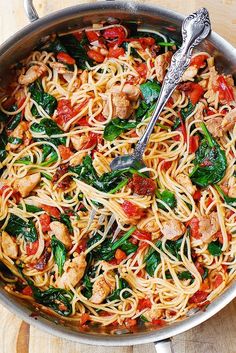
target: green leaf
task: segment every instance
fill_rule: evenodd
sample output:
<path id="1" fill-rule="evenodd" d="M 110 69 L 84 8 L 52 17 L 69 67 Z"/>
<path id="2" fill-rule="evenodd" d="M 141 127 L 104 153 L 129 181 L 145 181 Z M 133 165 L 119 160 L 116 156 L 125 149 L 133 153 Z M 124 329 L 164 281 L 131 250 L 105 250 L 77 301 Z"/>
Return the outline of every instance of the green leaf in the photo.
<path id="1" fill-rule="evenodd" d="M 33 205 L 25 204 L 26 211 L 30 213 L 37 213 L 43 211 L 42 208 L 37 207 Z M 19 209 L 23 209 L 23 207 L 20 203 L 18 206 Z"/>
<path id="2" fill-rule="evenodd" d="M 63 272 L 63 267 L 66 260 L 66 256 L 67 252 L 65 247 L 64 244 L 53 235 L 51 239 L 51 245 L 54 258 L 56 265 L 57 263 L 58 268 L 59 276 L 61 276 Z"/>
<path id="3" fill-rule="evenodd" d="M 216 241 L 212 241 L 212 242 L 208 244 L 208 248 L 207 248 L 210 254 L 214 256 L 220 256 L 222 253 L 222 246 L 219 242 L 218 240 Z"/>
<path id="4" fill-rule="evenodd" d="M 13 131 L 18 125 L 20 123 L 21 119 L 22 112 L 19 112 L 18 114 L 11 116 L 9 116 L 7 124 L 7 130 Z M 10 109 L 11 112 L 15 111 L 19 109 L 17 106 L 18 105 L 13 105 Z"/>
<path id="5" fill-rule="evenodd" d="M 23 139 L 22 141 L 22 138 L 15 137 L 13 136 L 9 136 L 8 138 L 8 142 L 11 144 L 17 145 L 22 143 Z"/>
<path id="6" fill-rule="evenodd" d="M 59 135 L 64 133 L 64 131 L 60 129 L 58 125 L 52 120 L 47 118 L 43 118 L 39 123 L 33 123 L 31 126 L 31 131 L 34 132 L 44 134 L 49 137 L 50 137 L 53 135 Z M 61 145 L 61 144 L 65 145 L 66 143 L 66 137 L 53 137 L 51 142 L 55 144 L 56 145 Z M 41 137 L 40 139 L 35 139 L 42 142 L 43 140 Z M 47 153 L 45 149 L 45 154 L 48 153 L 49 149 L 48 148 Z"/>
<path id="7" fill-rule="evenodd" d="M 166 189 L 161 194 L 157 189 L 156 194 L 157 198 L 164 202 L 168 206 L 172 209 L 174 209 L 176 207 L 177 203 L 176 197 L 175 197 L 174 193 Z M 159 208 L 165 211 L 168 211 L 166 207 L 162 204 L 159 202 L 157 202 L 158 208 Z"/>
<path id="8" fill-rule="evenodd" d="M 219 185 L 215 185 L 215 187 L 218 192 L 227 204 L 234 206 L 236 206 L 236 198 L 227 196 L 224 192 L 220 187 Z"/>
<path id="9" fill-rule="evenodd" d="M 72 233 L 73 235 L 73 228 L 71 223 L 70 218 L 69 216 L 65 214 L 61 214 L 60 217 L 60 221 L 66 225 L 71 235 Z"/>
<path id="10" fill-rule="evenodd" d="M 193 183 L 202 187 L 205 187 L 219 182 L 224 177 L 226 170 L 227 166 L 227 162 L 225 152 L 221 149 L 219 145 L 212 136 L 207 129 L 204 123 L 201 123 L 201 127 L 203 131 L 204 138 L 201 142 L 199 147 L 195 154 L 195 158 L 193 162 L 195 166 L 193 170 L 190 175 L 190 177 Z"/>
<path id="11" fill-rule="evenodd" d="M 93 64 L 92 60 L 88 57 L 87 53 L 86 46 L 89 43 L 85 34 L 81 41 L 77 40 L 75 36 L 71 34 L 59 37 L 62 44 L 66 49 L 67 53 L 75 59 L 77 64 L 79 68 L 83 69 L 87 69 L 86 62 L 87 62 L 91 65 Z"/>
<path id="12" fill-rule="evenodd" d="M 32 220 L 25 221 L 21 218 L 11 213 L 7 224 L 4 230 L 12 236 L 16 236 L 23 235 L 26 242 L 33 242 L 37 240 L 38 238 L 36 229 Z"/>
<path id="13" fill-rule="evenodd" d="M 161 87 L 161 86 L 158 82 L 154 81 L 148 81 L 140 85 L 140 88 L 145 101 L 147 104 L 152 103 L 158 99 L 160 93 Z"/>
<path id="14" fill-rule="evenodd" d="M 152 277 L 154 276 L 155 271 L 157 267 L 161 262 L 160 254 L 153 248 L 151 248 L 148 252 L 144 259 L 144 261 L 146 264 L 145 268 L 148 274 Z M 157 241 L 157 243 L 155 244 L 157 248 L 161 248 L 161 241 Z"/>
<path id="15" fill-rule="evenodd" d="M 121 250 L 125 252 L 127 256 L 137 251 L 138 247 L 137 245 L 130 243 L 132 242 L 127 241 L 123 243 L 120 247 Z"/>
<path id="16" fill-rule="evenodd" d="M 188 105 L 180 110 L 181 114 L 181 116 L 184 122 L 185 122 L 188 116 L 192 113 L 195 108 L 195 105 L 192 104 L 190 100 L 188 104 Z M 173 132 L 175 130 L 179 127 L 181 123 L 179 118 L 176 118 L 173 126 L 172 127 Z"/>
<path id="17" fill-rule="evenodd" d="M 178 272 L 178 277 L 180 280 L 184 280 L 191 279 L 193 278 L 192 274 L 188 271 L 184 271 L 179 273 Z"/>
<path id="18" fill-rule="evenodd" d="M 89 299 L 92 295 L 92 289 L 93 285 L 88 274 L 86 273 L 83 278 L 83 283 L 84 289 L 83 287 L 82 293 L 85 297 Z"/>
<path id="19" fill-rule="evenodd" d="M 6 159 L 7 155 L 6 147 L 8 139 L 7 135 L 5 130 L 4 129 L 0 135 L 0 162 L 4 161 Z"/>
<path id="20" fill-rule="evenodd" d="M 108 141 L 112 141 L 114 140 L 124 132 L 134 128 L 137 126 L 137 122 L 130 122 L 126 120 L 123 120 L 119 118 L 114 118 L 116 119 L 112 119 L 105 127 L 103 135 L 104 139 Z"/>
<path id="21" fill-rule="evenodd" d="M 127 281 L 122 278 L 119 278 L 119 287 L 110 294 L 106 299 L 107 301 L 120 300 L 120 294 L 122 290 L 126 288 L 130 288 L 130 287 Z M 128 291 L 124 291 L 122 295 L 125 298 L 127 298 L 131 296 L 131 293 Z"/>
<path id="22" fill-rule="evenodd" d="M 31 94 L 31 98 L 42 107 L 45 112 L 50 116 L 52 116 L 54 112 L 57 107 L 57 102 L 56 98 L 49 94 L 44 91 L 40 80 L 37 80 L 29 86 L 29 90 Z M 36 116 L 36 117 L 40 117 L 36 107 L 33 107 L 32 114 Z"/>

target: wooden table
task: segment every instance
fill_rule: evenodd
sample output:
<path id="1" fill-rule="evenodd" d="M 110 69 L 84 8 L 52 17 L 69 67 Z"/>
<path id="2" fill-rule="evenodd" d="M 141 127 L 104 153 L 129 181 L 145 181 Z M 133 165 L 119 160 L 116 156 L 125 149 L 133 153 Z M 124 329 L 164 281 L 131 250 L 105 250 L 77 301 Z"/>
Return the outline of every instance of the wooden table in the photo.
<path id="1" fill-rule="evenodd" d="M 111 353 L 140 353 L 155 353 L 153 344 L 131 347 L 118 348 L 98 347 L 88 346 L 67 341 L 54 337 L 39 330 L 27 324 L 0 305 L 0 353 L 88 353 Z M 236 299 L 217 315 L 198 327 L 178 336 L 173 339 L 175 353 L 236 353 Z M 236 46 L 236 0 L 159 0 L 138 0 L 141 2 L 146 2 L 155 3 L 182 13 L 187 14 L 203 5 L 209 9 L 214 30 L 216 31 Z M 23 0 L 0 0 L 0 42 L 2 42 L 12 34 L 28 23 L 23 8 Z M 47 14 L 55 10 L 80 3 L 93 2 L 95 0 L 56 0 L 33 0 L 40 16 Z"/>

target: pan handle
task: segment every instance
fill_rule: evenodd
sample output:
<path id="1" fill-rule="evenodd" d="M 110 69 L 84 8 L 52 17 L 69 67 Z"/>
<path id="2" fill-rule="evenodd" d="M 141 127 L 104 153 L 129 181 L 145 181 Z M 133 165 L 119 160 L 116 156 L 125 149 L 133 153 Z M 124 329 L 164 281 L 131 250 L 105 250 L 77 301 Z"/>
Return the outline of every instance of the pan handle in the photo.
<path id="1" fill-rule="evenodd" d="M 174 353 L 171 340 L 170 339 L 166 339 L 164 340 L 155 342 L 154 345 L 155 345 L 156 353 Z"/>
<path id="2" fill-rule="evenodd" d="M 39 19 L 38 13 L 37 12 L 33 4 L 33 0 L 24 0 L 24 8 L 27 16 L 30 22 L 33 22 Z M 115 1 L 113 0 L 104 0 L 107 1 Z M 100 1 L 102 0 L 98 0 L 96 1 Z"/>

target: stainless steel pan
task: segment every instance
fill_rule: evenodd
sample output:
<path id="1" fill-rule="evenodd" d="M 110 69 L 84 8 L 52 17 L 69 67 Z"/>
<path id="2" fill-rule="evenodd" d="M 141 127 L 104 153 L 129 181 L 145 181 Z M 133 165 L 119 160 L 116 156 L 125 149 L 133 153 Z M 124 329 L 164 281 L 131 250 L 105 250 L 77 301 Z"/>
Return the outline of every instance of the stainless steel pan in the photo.
<path id="1" fill-rule="evenodd" d="M 48 34 L 86 26 L 112 16 L 122 19 L 139 21 L 164 33 L 168 33 L 172 28 L 171 37 L 180 37 L 180 29 L 183 16 L 172 11 L 154 6 L 140 4 L 127 1 L 111 1 L 80 5 L 64 9 L 39 19 L 31 0 L 24 0 L 26 12 L 31 23 L 0 46 L 0 76 L 3 84 L 6 80 L 9 66 L 25 56 L 31 50 L 42 42 Z M 87 344 L 113 346 L 122 346 L 154 342 L 158 353 L 172 353 L 170 337 L 186 331 L 203 322 L 218 312 L 236 296 L 236 282 L 227 288 L 224 293 L 210 304 L 205 311 L 199 311 L 181 321 L 160 329 L 154 328 L 138 328 L 136 332 L 132 333 L 117 329 L 112 330 L 91 328 L 83 332 L 78 326 L 69 321 L 64 322 L 42 312 L 36 319 L 29 315 L 36 310 L 33 306 L 14 297 L 5 292 L 1 282 L 0 289 L 0 303 L 29 323 L 51 334 L 67 339 Z M 202 49 L 215 56 L 218 68 L 222 71 L 233 73 L 236 77 L 236 50 L 227 42 L 216 33 L 212 33 L 202 46 Z"/>

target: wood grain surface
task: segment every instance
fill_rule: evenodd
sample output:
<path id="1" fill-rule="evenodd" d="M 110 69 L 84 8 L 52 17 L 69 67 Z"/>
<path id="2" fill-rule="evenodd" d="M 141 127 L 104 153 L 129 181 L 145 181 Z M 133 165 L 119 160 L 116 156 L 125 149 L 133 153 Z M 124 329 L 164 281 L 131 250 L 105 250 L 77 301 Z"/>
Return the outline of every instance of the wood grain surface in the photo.
<path id="1" fill-rule="evenodd" d="M 28 325 L 19 318 L 0 305 L 0 353 L 111 353 L 154 353 L 155 351 L 153 344 L 119 348 L 96 347 L 79 344 L 57 338 Z M 203 324 L 185 333 L 173 338 L 174 349 L 175 353 L 236 353 L 236 299 L 218 314 Z M 182 13 L 187 14 L 204 5 L 210 12 L 213 28 L 216 31 L 236 46 L 236 0 L 154 0 L 150 1 L 146 0 L 139 0 L 143 3 L 150 3 L 159 5 Z M 0 43 L 28 23 L 23 8 L 23 0 L 0 0 Z M 80 3 L 95 2 L 95 0 L 34 0 L 35 6 L 40 16 L 47 14 L 62 8 Z"/>

